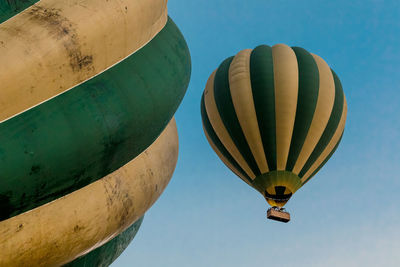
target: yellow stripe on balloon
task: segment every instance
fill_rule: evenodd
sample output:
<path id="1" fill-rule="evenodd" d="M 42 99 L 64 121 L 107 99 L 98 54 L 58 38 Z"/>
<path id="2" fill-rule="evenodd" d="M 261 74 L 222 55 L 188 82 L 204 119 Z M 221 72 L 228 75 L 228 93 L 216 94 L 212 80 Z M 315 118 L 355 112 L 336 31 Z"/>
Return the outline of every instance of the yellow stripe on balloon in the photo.
<path id="1" fill-rule="evenodd" d="M 203 125 L 203 130 L 208 141 L 210 145 L 214 151 L 225 165 L 240 178 L 249 185 L 252 186 L 252 184 L 242 175 L 240 173 L 229 161 L 219 150 L 216 146 L 212 140 L 209 136 Z"/>
<path id="2" fill-rule="evenodd" d="M 246 173 L 251 179 L 255 179 L 255 175 L 243 157 L 234 143 L 227 130 L 223 123 L 217 108 L 214 96 L 214 80 L 216 71 L 214 71 L 207 81 L 206 87 L 204 93 L 204 100 L 205 104 L 206 112 L 208 116 L 210 123 L 219 139 L 226 149 L 239 165 Z"/>
<path id="3" fill-rule="evenodd" d="M 252 51 L 251 49 L 247 49 L 241 51 L 236 55 L 231 63 L 229 70 L 229 83 L 232 100 L 237 117 L 242 130 L 259 169 L 263 173 L 269 172 L 269 170 L 265 154 L 262 141 L 257 118 L 252 91 L 250 75 L 250 56 Z"/>
<path id="4" fill-rule="evenodd" d="M 58 266 L 66 263 L 98 247 L 119 234 L 145 213 L 162 193 L 172 176 L 178 158 L 178 136 L 174 118 L 155 142 L 137 157 L 116 171 L 97 181 L 49 203 L 1 222 L 0 223 L 0 266 Z"/>
<path id="5" fill-rule="evenodd" d="M 317 64 L 319 73 L 319 87 L 318 98 L 315 110 L 311 124 L 305 140 L 301 151 L 298 157 L 295 165 L 292 172 L 298 175 L 307 161 L 316 146 L 322 135 L 326 127 L 330 117 L 333 108 L 335 96 L 335 85 L 332 73 L 330 68 L 326 62 L 320 57 L 316 55 L 312 54 Z"/>
<path id="6" fill-rule="evenodd" d="M 277 44 L 272 47 L 272 51 L 274 71 L 275 99 L 276 123 L 276 135 L 277 157 L 277 170 L 285 170 L 286 165 L 291 142 L 296 112 L 298 92 L 298 65 L 296 56 L 293 50 L 289 46 L 282 44 Z"/>
<path id="7" fill-rule="evenodd" d="M 117 1 L 79 0 L 60 1 L 56 0 L 42 0 L 0 25 L 0 73 L 0 122 L 4 121 L 48 100 L 103 72 L 135 52 L 148 43 L 165 25 L 167 21 L 167 0 L 121 0 Z"/>
<path id="8" fill-rule="evenodd" d="M 340 140 L 340 138 L 344 130 L 347 114 L 347 103 L 345 97 L 344 98 L 344 106 L 341 118 L 338 127 L 335 132 L 332 138 L 325 149 L 310 168 L 304 175 L 301 180 L 302 183 L 304 183 L 320 165 L 328 156 L 335 147 L 336 145 Z"/>

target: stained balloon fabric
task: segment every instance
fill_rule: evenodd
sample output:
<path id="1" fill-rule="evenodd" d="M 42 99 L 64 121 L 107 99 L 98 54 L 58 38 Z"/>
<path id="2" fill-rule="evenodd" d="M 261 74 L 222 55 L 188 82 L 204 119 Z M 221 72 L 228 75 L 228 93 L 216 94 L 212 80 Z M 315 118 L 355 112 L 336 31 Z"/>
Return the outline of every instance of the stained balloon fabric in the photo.
<path id="1" fill-rule="evenodd" d="M 136 156 L 154 141 L 174 114 L 185 93 L 190 78 L 190 55 L 184 39 L 176 25 L 169 19 L 164 28 L 145 46 L 127 58 L 103 72 L 57 96 L 30 108 L 15 116 L 11 117 L 0 123 L 0 167 L 3 179 L 0 180 L 0 219 L 5 219 L 49 202 L 99 179 L 120 167 Z M 12 99 L 6 102 L 20 103 L 31 97 L 31 93 L 26 95 L 16 90 Z"/>
<path id="2" fill-rule="evenodd" d="M 107 1 L 87 0 L 82 7 L 82 1 L 32 0 L 14 0 L 0 2 L 0 165 L 1 174 L 0 185 L 0 265 L 11 266 L 18 265 L 40 266 L 59 265 L 74 262 L 96 262 L 105 266 L 111 263 L 131 241 L 141 222 L 141 218 L 162 193 L 172 176 L 178 155 L 178 139 L 174 115 L 187 89 L 191 72 L 190 54 L 184 37 L 167 13 L 167 0 L 133 0 Z"/>
<path id="3" fill-rule="evenodd" d="M 127 247 L 133 239 L 137 233 L 143 221 L 143 217 L 135 222 L 127 229 L 116 237 L 109 241 L 105 244 L 98 248 L 92 251 L 87 254 L 82 256 L 67 264 L 63 267 L 79 267 L 86 266 L 107 267 L 118 258 Z"/>
<path id="4" fill-rule="evenodd" d="M 44 205 L 0 222 L 0 249 L 1 253 L 0 266 L 50 266 L 64 264 L 95 249 L 121 233 L 146 212 L 158 198 L 166 187 L 172 176 L 176 165 L 178 154 L 178 137 L 175 120 L 172 120 L 153 144 L 138 156 L 120 168 L 101 179 L 73 192 Z"/>

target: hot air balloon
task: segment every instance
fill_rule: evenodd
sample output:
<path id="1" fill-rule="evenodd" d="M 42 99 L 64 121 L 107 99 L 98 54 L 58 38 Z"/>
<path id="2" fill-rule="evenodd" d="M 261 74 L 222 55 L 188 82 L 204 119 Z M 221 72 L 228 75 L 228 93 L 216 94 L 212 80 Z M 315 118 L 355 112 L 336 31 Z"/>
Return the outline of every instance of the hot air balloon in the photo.
<path id="1" fill-rule="evenodd" d="M 272 207 L 267 214 L 269 218 L 286 222 L 290 220 L 290 214 L 284 211 L 283 207 L 295 192 L 312 178 L 329 159 L 338 147 L 344 131 L 347 111 L 347 105 L 341 83 L 337 75 L 322 58 L 299 47 L 292 47 L 282 44 L 272 46 L 262 45 L 252 49 L 242 50 L 233 57 L 226 58 L 209 78 L 201 100 L 201 112 L 204 132 L 212 148 L 229 169 L 249 185 L 261 193 Z"/>
<path id="2" fill-rule="evenodd" d="M 177 132 L 173 117 L 187 89 L 191 71 L 190 54 L 184 38 L 167 13 L 167 0 L 125 0 L 117 1 L 77 0 L 68 1 L 48 0 L 0 1 L 0 252 L 0 266 L 37 266 L 60 265 L 84 258 L 88 253 L 108 244 L 128 229 L 140 219 L 161 194 L 171 178 L 175 166 L 178 150 Z M 90 256 L 103 254 L 96 252 Z"/>

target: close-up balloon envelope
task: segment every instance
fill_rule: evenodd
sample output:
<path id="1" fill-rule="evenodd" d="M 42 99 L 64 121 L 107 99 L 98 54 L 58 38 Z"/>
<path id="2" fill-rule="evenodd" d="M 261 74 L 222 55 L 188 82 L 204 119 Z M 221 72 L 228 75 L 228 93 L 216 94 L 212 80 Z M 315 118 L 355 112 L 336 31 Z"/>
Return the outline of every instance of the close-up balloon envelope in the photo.
<path id="1" fill-rule="evenodd" d="M 0 266 L 28 265 L 39 266 L 92 263 L 107 267 L 127 246 L 138 230 L 144 214 L 162 193 L 172 176 L 178 156 L 178 138 L 174 115 L 187 89 L 191 72 L 190 54 L 184 38 L 172 19 L 167 16 L 167 0 L 103 1 L 88 0 L 82 8 L 81 1 L 0 1 L 0 8 L 0 237 Z"/>

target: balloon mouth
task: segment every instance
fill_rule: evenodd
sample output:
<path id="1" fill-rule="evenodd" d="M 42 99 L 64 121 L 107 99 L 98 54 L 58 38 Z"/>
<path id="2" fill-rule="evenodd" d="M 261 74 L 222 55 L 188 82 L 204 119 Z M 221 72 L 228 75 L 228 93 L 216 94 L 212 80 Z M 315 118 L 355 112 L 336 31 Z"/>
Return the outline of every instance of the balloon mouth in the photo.
<path id="1" fill-rule="evenodd" d="M 269 194 L 266 190 L 264 195 L 267 200 L 269 199 L 274 201 L 277 202 L 286 202 L 291 198 L 292 194 L 292 193 L 280 195 L 275 195 Z"/>
<path id="2" fill-rule="evenodd" d="M 287 187 L 283 186 L 276 186 L 268 188 L 264 192 L 264 196 L 269 205 L 278 207 L 282 207 L 286 204 L 293 194 Z"/>
<path id="3" fill-rule="evenodd" d="M 283 207 L 286 203 L 291 197 L 302 185 L 300 177 L 290 171 L 275 170 L 258 176 L 252 181 L 252 186 L 264 196 L 269 205 L 279 207 Z"/>
<path id="4" fill-rule="evenodd" d="M 300 177 L 293 173 L 289 171 L 270 171 L 270 172 L 257 176 L 253 181 L 252 186 L 255 188 L 267 199 L 275 200 L 280 202 L 287 201 L 302 185 Z"/>
<path id="5" fill-rule="evenodd" d="M 290 198 L 289 196 L 289 198 L 281 199 L 265 197 L 266 200 L 269 205 L 273 207 L 277 207 L 281 208 L 287 203 Z"/>

